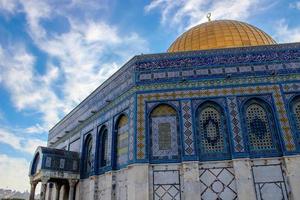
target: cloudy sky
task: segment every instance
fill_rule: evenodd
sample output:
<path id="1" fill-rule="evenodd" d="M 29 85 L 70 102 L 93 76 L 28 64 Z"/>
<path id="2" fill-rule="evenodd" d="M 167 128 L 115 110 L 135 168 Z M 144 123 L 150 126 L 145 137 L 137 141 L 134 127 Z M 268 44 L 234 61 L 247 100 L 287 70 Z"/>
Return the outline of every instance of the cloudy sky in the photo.
<path id="1" fill-rule="evenodd" d="M 16 189 L 23 191 L 29 189 L 28 170 L 29 164 L 36 147 L 40 145 L 46 145 L 47 131 L 93 90 L 135 54 L 164 52 L 180 33 L 199 23 L 207 21 L 206 16 L 208 12 L 212 12 L 212 19 L 235 19 L 247 22 L 260 28 L 269 33 L 278 43 L 300 41 L 300 1 L 292 0 L 158 0 L 149 1 L 140 0 L 0 0 L 0 188 Z"/>

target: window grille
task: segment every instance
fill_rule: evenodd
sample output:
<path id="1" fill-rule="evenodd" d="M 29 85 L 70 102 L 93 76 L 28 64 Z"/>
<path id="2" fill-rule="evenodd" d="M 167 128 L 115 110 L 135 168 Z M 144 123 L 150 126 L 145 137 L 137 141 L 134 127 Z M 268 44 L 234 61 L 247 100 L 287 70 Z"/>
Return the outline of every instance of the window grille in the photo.
<path id="1" fill-rule="evenodd" d="M 266 110 L 261 106 L 259 104 L 255 103 L 248 106 L 246 113 L 247 128 L 250 146 L 250 150 L 260 151 L 261 150 L 271 150 L 275 149 L 273 142 L 271 129 L 270 124 Z"/>
<path id="2" fill-rule="evenodd" d="M 226 132 L 224 128 L 225 127 L 222 123 L 222 118 L 221 114 L 218 110 L 213 107 L 210 106 L 205 108 L 201 111 L 199 118 L 201 144 L 202 148 L 200 149 L 204 152 L 209 153 L 223 152 L 225 148 L 224 143 L 224 133 Z"/>
<path id="3" fill-rule="evenodd" d="M 294 108 L 293 110 L 295 118 L 296 126 L 296 127 L 299 133 L 300 129 L 300 101 L 298 101 L 294 104 L 293 108 Z"/>

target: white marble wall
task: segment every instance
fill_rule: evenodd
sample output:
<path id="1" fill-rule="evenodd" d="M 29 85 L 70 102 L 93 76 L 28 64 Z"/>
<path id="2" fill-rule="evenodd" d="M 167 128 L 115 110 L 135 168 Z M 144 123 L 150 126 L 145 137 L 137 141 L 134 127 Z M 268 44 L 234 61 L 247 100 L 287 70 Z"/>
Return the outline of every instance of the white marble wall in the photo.
<path id="1" fill-rule="evenodd" d="M 79 185 L 80 189 L 79 189 L 80 191 L 80 195 L 79 195 L 81 200 L 88 199 L 94 199 L 94 186 L 95 178 L 97 177 L 92 177 L 82 180 L 79 182 L 80 186 Z"/>
<path id="2" fill-rule="evenodd" d="M 133 200 L 146 200 L 159 199 L 157 193 L 161 199 L 168 199 L 172 194 L 174 199 L 188 200 L 203 199 L 216 199 L 218 196 L 225 200 L 230 200 L 238 196 L 238 199 L 246 200 L 265 199 L 263 200 L 286 199 L 299 199 L 300 193 L 299 187 L 300 183 L 300 156 L 291 156 L 291 157 L 264 159 L 236 159 L 231 161 L 213 162 L 186 162 L 179 164 L 163 164 L 159 165 L 139 164 L 129 166 L 128 168 L 98 176 L 93 179 L 88 179 L 80 181 L 80 199 L 94 199 Z M 168 194 L 163 196 L 167 190 Z M 178 195 L 176 191 L 181 191 Z M 96 191 L 97 195 L 93 195 Z"/>

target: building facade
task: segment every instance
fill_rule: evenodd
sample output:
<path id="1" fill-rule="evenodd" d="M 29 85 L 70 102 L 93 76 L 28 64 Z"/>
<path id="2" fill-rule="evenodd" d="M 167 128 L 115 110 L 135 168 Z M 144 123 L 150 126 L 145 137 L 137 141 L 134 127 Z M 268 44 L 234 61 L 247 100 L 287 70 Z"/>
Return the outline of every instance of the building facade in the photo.
<path id="1" fill-rule="evenodd" d="M 200 199 L 208 200 L 261 199 L 300 199 L 300 191 L 300 43 L 278 44 L 264 32 L 246 23 L 228 20 L 206 22 L 191 29 L 182 35 L 172 44 L 167 53 L 143 55 L 135 56 L 128 62 L 50 130 L 47 147 L 38 148 L 30 168 L 31 190 L 33 194 L 37 182 L 42 182 L 41 199 L 95 199 L 132 200 L 163 199 L 189 200 Z"/>

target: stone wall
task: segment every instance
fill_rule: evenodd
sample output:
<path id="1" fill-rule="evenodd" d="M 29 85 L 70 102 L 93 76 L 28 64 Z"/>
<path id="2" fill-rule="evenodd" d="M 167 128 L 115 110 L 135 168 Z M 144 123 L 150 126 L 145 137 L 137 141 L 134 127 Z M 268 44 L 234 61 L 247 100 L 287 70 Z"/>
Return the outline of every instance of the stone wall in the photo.
<path id="1" fill-rule="evenodd" d="M 198 162 L 186 162 L 179 164 L 168 164 L 152 165 L 144 164 L 132 165 L 127 168 L 117 171 L 108 173 L 80 181 L 80 199 L 91 199 L 100 200 L 104 199 L 121 200 L 150 200 L 162 199 L 191 200 L 199 199 L 210 200 L 220 198 L 224 200 L 240 199 L 247 200 L 263 199 L 268 200 L 281 199 L 285 200 L 292 199 L 296 200 L 299 196 L 300 172 L 298 169 L 300 160 L 300 156 L 289 156 L 291 157 L 260 159 L 237 159 L 226 161 Z"/>

